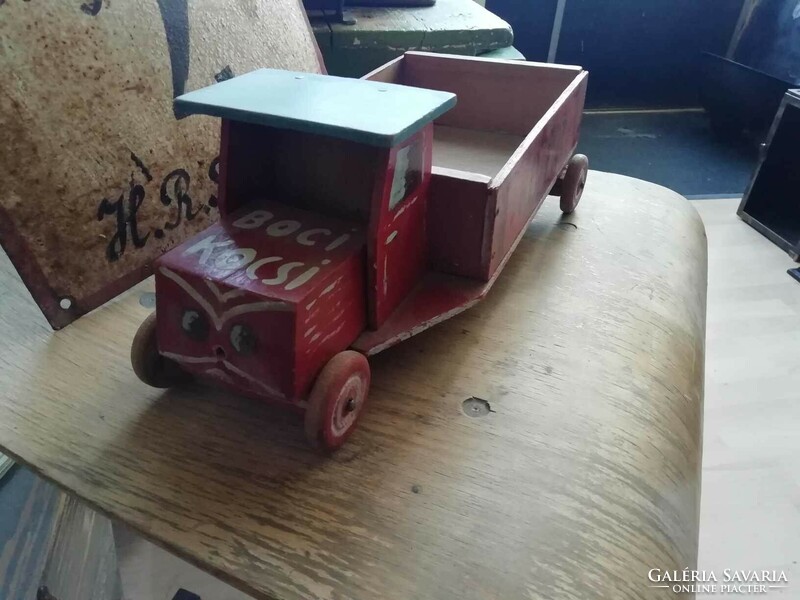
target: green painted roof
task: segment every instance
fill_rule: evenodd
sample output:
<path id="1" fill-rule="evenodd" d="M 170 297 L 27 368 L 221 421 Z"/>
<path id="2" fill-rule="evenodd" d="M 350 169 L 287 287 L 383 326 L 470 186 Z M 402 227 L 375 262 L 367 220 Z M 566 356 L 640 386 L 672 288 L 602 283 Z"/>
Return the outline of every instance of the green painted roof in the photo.
<path id="1" fill-rule="evenodd" d="M 457 98 L 451 93 L 364 80 L 271 69 L 260 69 L 175 98 L 175 108 L 186 114 L 203 114 L 268 126 L 336 137 L 376 146 L 391 147 L 402 141 L 454 106 Z"/>

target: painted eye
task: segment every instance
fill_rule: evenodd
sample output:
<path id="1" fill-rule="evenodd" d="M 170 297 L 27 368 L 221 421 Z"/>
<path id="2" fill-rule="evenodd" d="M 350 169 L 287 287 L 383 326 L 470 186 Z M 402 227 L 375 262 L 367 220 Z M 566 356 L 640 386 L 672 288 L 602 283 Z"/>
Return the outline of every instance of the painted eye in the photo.
<path id="1" fill-rule="evenodd" d="M 235 350 L 240 354 L 245 355 L 251 354 L 255 351 L 257 344 L 257 340 L 255 334 L 247 325 L 237 324 L 230 329 L 230 341 Z"/>
<path id="2" fill-rule="evenodd" d="M 188 337 L 198 341 L 204 340 L 208 337 L 209 329 L 209 323 L 205 316 L 193 309 L 185 309 L 182 315 L 181 327 Z"/>

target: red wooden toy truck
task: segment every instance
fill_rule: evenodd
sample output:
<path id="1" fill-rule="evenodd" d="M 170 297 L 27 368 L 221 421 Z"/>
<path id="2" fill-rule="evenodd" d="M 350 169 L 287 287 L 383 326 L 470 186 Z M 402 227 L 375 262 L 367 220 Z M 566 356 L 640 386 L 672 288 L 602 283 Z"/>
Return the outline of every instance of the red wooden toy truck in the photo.
<path id="1" fill-rule="evenodd" d="M 550 188 L 560 186 L 562 210 L 572 212 L 581 196 L 587 168 L 586 157 L 574 156 L 587 77 L 580 69 L 409 53 L 372 76 L 379 81 L 356 80 L 275 70 L 256 71 L 179 97 L 175 104 L 185 112 L 222 117 L 218 223 L 160 257 L 155 263 L 156 311 L 141 325 L 132 345 L 132 366 L 142 382 L 165 388 L 196 376 L 242 394 L 287 403 L 304 411 L 307 440 L 326 451 L 338 448 L 353 430 L 366 402 L 370 381 L 368 357 L 470 307 L 487 293 Z M 540 104 L 542 109 L 496 178 L 433 165 L 435 139 L 440 133 L 451 140 L 460 120 L 454 92 L 429 89 L 449 80 L 435 77 L 423 88 L 386 82 L 401 75 L 411 80 L 414 61 L 428 69 L 439 60 L 453 60 L 450 66 L 467 64 L 498 81 L 527 82 L 536 97 L 508 98 L 506 102 Z M 475 99 L 459 88 L 459 103 L 473 112 Z"/>

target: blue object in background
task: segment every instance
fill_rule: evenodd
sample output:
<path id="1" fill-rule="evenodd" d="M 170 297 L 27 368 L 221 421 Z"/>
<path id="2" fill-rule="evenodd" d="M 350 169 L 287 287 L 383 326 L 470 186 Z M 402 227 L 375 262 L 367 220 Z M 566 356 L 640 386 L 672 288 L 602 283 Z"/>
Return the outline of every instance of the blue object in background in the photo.
<path id="1" fill-rule="evenodd" d="M 557 8 L 557 0 L 538 0 L 534 2 L 529 0 L 486 0 L 486 8 L 497 15 L 510 24 L 514 32 L 514 45 L 529 61 L 546 62 Z"/>
<path id="2" fill-rule="evenodd" d="M 738 62 L 796 86 L 800 86 L 800 0 L 761 0 L 756 5 L 750 18 L 747 22 L 732 57 Z"/>
<path id="3" fill-rule="evenodd" d="M 725 55 L 742 8 L 742 0 L 562 0 L 564 9 L 555 61 L 560 63 L 579 64 L 590 71 L 587 107 L 676 107 L 699 106 L 697 91 L 700 76 L 699 57 L 703 50 Z M 547 61 L 558 0 L 487 0 L 487 8 L 510 23 L 514 31 L 514 45 L 531 61 Z"/>

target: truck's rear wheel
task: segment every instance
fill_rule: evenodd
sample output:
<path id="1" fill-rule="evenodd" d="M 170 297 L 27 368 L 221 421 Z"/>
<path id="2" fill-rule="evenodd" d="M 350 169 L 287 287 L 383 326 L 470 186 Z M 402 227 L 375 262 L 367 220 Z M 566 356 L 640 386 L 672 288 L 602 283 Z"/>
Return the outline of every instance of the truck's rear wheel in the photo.
<path id="1" fill-rule="evenodd" d="M 154 311 L 141 324 L 134 337 L 131 348 L 131 361 L 134 372 L 141 381 L 148 385 L 158 388 L 167 388 L 188 381 L 190 377 L 178 364 L 160 355 L 157 348 L 156 327 L 156 315 Z"/>
<path id="2" fill-rule="evenodd" d="M 355 428 L 367 399 L 370 381 L 370 371 L 368 361 L 364 355 L 354 351 L 343 351 L 336 355 L 324 366 L 312 388 L 309 398 L 309 403 L 305 416 L 305 431 L 308 441 L 317 448 L 326 451 L 333 451 L 341 447 Z"/>
<path id="3" fill-rule="evenodd" d="M 582 154 L 576 154 L 570 160 L 568 164 L 566 173 L 560 186 L 561 197 L 560 202 L 561 211 L 567 214 L 572 213 L 577 206 L 581 198 L 586 182 L 588 171 L 588 158 Z"/>

